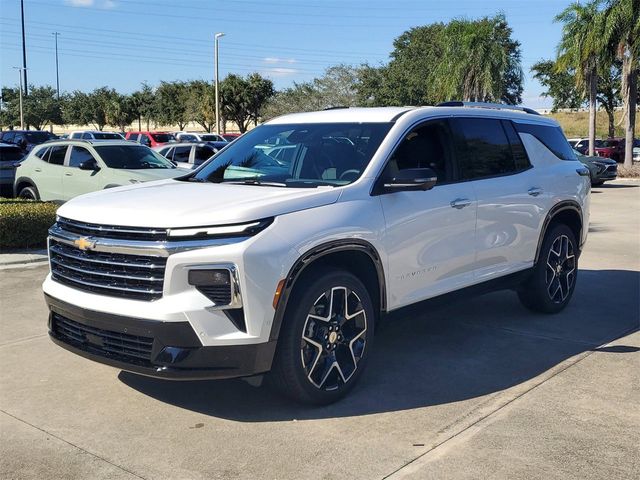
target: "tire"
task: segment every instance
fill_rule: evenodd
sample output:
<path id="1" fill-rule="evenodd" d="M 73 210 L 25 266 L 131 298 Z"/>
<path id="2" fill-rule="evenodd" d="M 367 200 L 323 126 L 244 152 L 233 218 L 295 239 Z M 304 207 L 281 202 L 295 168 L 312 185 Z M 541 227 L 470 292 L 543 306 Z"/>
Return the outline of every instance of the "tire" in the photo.
<path id="1" fill-rule="evenodd" d="M 592 187 L 596 187 L 600 186 L 604 184 L 604 181 L 601 180 L 595 181 L 592 180 L 591 185 Z"/>
<path id="2" fill-rule="evenodd" d="M 578 270 L 578 249 L 574 234 L 570 228 L 562 223 L 552 227 L 545 236 L 537 263 L 530 278 L 518 289 L 518 296 L 523 305 L 529 309 L 536 312 L 551 314 L 559 312 L 564 309 L 571 299 L 576 285 Z"/>
<path id="3" fill-rule="evenodd" d="M 372 347 L 375 321 L 375 313 L 369 292 L 360 280 L 349 272 L 335 269 L 322 269 L 302 278 L 292 293 L 284 318 L 270 380 L 280 392 L 298 402 L 319 405 L 333 403 L 346 395 L 354 386 L 364 370 Z"/>
<path id="4" fill-rule="evenodd" d="M 18 195 L 18 198 L 25 199 L 36 200 L 40 200 L 39 194 L 37 188 L 33 186 L 29 186 L 21 189 Z"/>

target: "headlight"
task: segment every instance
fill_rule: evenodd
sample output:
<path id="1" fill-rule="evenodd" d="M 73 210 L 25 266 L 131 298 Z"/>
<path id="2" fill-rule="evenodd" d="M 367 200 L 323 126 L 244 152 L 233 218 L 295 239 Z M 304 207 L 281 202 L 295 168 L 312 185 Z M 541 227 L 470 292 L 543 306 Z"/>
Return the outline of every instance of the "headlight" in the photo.
<path id="1" fill-rule="evenodd" d="M 263 230 L 272 223 L 273 218 L 271 218 L 240 224 L 213 226 L 195 227 L 171 229 L 168 230 L 168 237 L 171 239 L 198 238 L 233 237 L 248 237 L 256 234 Z"/>

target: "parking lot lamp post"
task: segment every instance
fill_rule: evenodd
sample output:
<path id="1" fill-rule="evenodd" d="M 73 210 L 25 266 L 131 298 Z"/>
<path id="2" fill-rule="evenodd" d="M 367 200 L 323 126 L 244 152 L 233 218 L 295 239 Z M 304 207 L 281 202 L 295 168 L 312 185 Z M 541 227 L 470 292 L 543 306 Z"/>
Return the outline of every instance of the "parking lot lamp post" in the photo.
<path id="1" fill-rule="evenodd" d="M 19 100 L 20 122 L 20 129 L 24 131 L 24 127 L 23 104 L 23 84 L 22 79 L 23 71 L 27 71 L 24 67 L 12 67 L 17 70 L 18 70 L 19 74 Z"/>
<path id="2" fill-rule="evenodd" d="M 61 34 L 58 32 L 53 32 L 52 34 L 55 38 L 55 54 L 56 76 L 56 82 L 57 100 L 60 100 L 59 76 L 58 52 L 58 36 Z"/>
<path id="3" fill-rule="evenodd" d="M 219 84 L 218 53 L 218 45 L 220 37 L 224 36 L 224 33 L 216 33 L 214 37 L 215 75 L 215 110 L 216 134 L 220 134 L 220 128 L 219 111 L 220 107 L 219 102 Z"/>

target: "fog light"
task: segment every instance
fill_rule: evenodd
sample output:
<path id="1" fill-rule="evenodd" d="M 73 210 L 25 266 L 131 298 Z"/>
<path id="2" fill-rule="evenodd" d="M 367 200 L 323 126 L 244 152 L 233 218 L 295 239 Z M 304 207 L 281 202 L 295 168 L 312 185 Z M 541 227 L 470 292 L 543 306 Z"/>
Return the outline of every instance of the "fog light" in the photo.
<path id="1" fill-rule="evenodd" d="M 190 270 L 188 274 L 188 281 L 190 285 L 197 286 L 226 286 L 230 285 L 230 274 L 229 270 L 224 269 L 220 270 Z"/>
<path id="2" fill-rule="evenodd" d="M 215 306 L 221 306 L 230 305 L 232 302 L 231 272 L 227 269 L 205 270 L 190 270 L 188 273 L 188 283 L 194 286 L 201 293 L 214 303 Z"/>

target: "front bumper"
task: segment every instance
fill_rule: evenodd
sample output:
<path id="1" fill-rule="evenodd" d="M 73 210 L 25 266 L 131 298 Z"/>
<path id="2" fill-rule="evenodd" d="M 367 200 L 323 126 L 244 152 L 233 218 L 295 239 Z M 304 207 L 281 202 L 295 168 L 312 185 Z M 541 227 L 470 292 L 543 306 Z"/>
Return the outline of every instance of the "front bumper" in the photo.
<path id="1" fill-rule="evenodd" d="M 167 322 L 147 320 L 103 313 L 75 306 L 45 294 L 45 299 L 49 309 L 49 335 L 54 342 L 64 348 L 83 357 L 127 371 L 153 377 L 178 380 L 217 379 L 241 377 L 264 373 L 270 369 L 276 346 L 276 341 L 255 344 L 239 345 L 203 346 L 189 322 Z"/>

